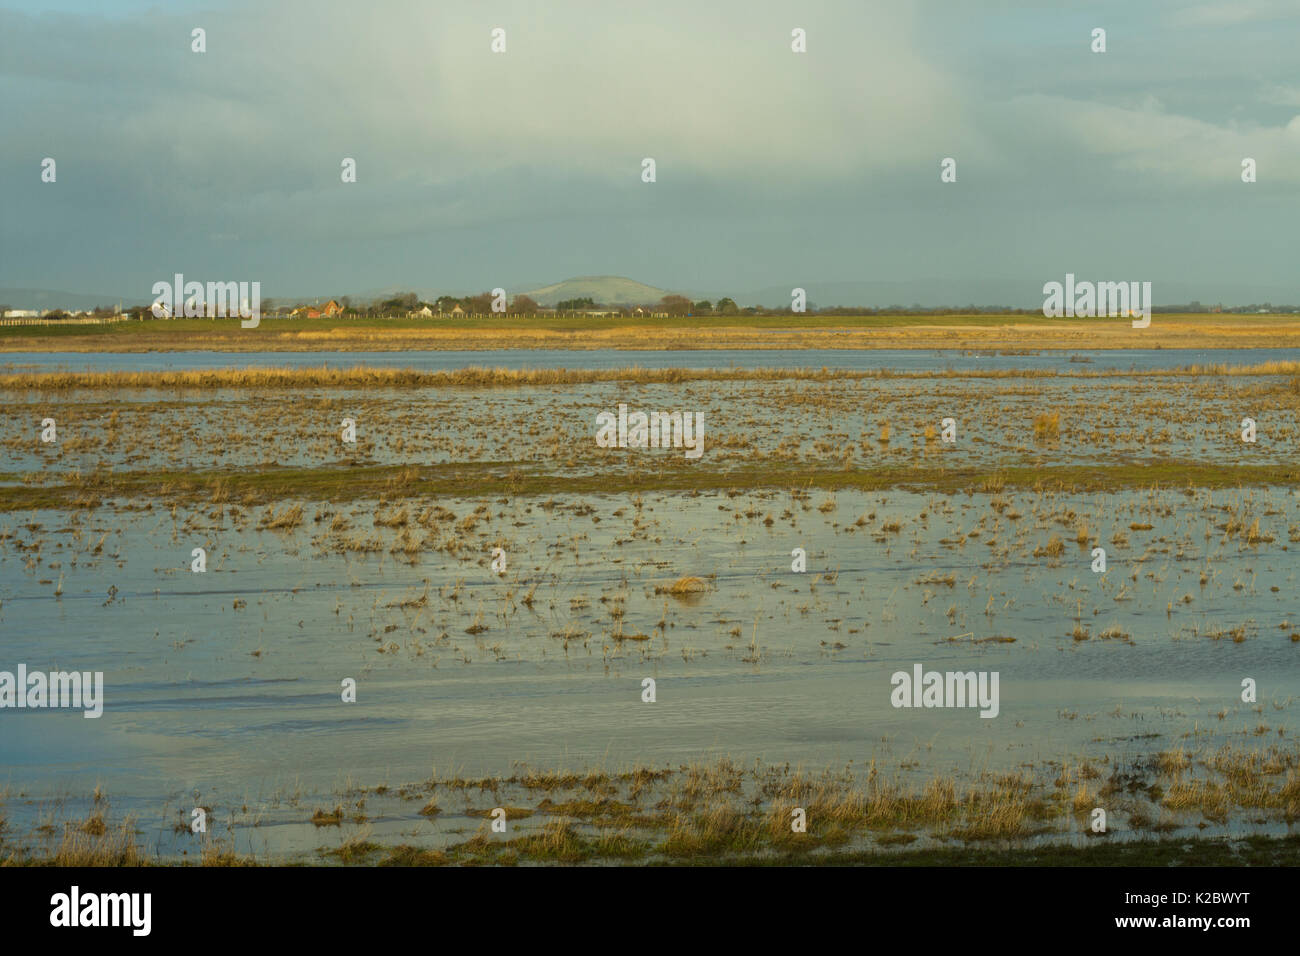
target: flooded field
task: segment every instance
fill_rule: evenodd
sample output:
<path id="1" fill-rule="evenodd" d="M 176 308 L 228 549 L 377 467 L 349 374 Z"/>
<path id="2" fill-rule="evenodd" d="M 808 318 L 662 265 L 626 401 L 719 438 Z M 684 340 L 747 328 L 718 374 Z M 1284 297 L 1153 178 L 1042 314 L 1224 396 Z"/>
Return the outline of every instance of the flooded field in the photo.
<path id="1" fill-rule="evenodd" d="M 64 709 L 10 710 L 0 752 L 4 852 L 14 854 L 138 853 L 145 857 L 411 863 L 720 858 L 750 854 L 969 853 L 980 847 L 1084 846 L 1162 837 L 1240 838 L 1291 835 L 1300 812 L 1300 755 L 1291 721 L 1300 697 L 1296 374 L 1076 375 L 580 381 L 512 386 L 101 388 L 8 387 L 0 519 L 0 669 L 103 671 L 102 717 Z M 597 446 L 597 415 L 618 407 L 702 413 L 705 453 Z M 934 707 L 897 690 L 898 676 L 931 671 L 997 675 L 994 700 Z M 207 811 L 207 834 L 190 832 L 194 807 Z M 356 422 L 356 445 L 340 440 L 342 419 Z M 57 421 L 57 441 L 40 441 L 45 418 Z M 499 807 L 509 822 L 505 835 L 489 829 Z M 807 832 L 790 830 L 795 810 L 807 813 Z"/>
<path id="2" fill-rule="evenodd" d="M 663 448 L 614 454 L 596 444 L 597 416 L 603 412 L 688 412 L 702 415 L 705 455 L 695 464 L 716 470 L 759 463 L 842 467 L 1045 466 L 1175 460 L 1221 465 L 1295 463 L 1300 434 L 1296 364 L 1290 374 L 1062 374 L 953 377 L 943 373 L 891 376 L 807 372 L 806 377 L 737 379 L 703 370 L 696 381 L 670 382 L 671 375 L 629 370 L 622 380 L 565 383 L 498 388 L 446 385 L 386 387 L 383 382 L 340 388 L 284 385 L 250 388 L 9 389 L 0 421 L 10 481 L 17 474 L 36 484 L 94 470 L 186 470 L 500 462 L 557 474 L 664 469 L 678 464 Z M 39 425 L 47 418 L 56 422 L 58 442 L 41 442 Z M 1240 438 L 1245 417 L 1257 422 L 1255 441 Z M 355 443 L 341 441 L 344 420 L 355 423 Z M 941 441 L 944 418 L 953 421 L 955 441 Z"/>

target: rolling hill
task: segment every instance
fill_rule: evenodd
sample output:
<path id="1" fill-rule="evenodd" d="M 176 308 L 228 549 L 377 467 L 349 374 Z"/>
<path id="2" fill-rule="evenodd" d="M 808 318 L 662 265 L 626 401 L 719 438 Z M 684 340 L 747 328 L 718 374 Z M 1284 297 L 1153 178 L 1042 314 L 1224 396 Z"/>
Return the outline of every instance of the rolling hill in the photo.
<path id="1" fill-rule="evenodd" d="M 670 292 L 626 278 L 615 276 L 586 276 L 574 278 L 523 293 L 537 301 L 540 305 L 550 307 L 561 301 L 588 297 L 598 304 L 619 306 L 646 305 L 656 303 Z"/>

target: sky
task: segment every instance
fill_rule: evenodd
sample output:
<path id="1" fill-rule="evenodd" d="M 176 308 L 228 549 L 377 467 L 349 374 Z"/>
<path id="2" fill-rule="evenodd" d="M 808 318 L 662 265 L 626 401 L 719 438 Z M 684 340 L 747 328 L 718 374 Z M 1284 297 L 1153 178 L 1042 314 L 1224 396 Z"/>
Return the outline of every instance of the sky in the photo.
<path id="1" fill-rule="evenodd" d="M 336 0 L 0 0 L 0 285 L 153 299 L 151 285 L 179 273 L 201 281 L 261 281 L 264 297 L 323 297 L 395 289 L 465 292 L 530 289 L 572 276 L 617 274 L 678 292 L 742 297 L 756 289 L 819 285 L 893 282 L 944 290 L 943 297 L 994 286 L 1036 291 L 1069 272 L 1096 281 L 1148 281 L 1175 300 L 1300 302 L 1300 69 L 1300 0 L 1092 2 L 1005 0 L 710 2 Z M 791 52 L 792 29 L 806 30 L 807 53 Z M 956 182 L 941 182 L 941 161 L 956 159 Z M 206 30 L 206 53 L 191 51 L 192 29 Z M 1241 182 L 1245 157 L 1257 161 L 1257 182 Z M 341 181 L 343 158 L 356 160 L 356 183 Z M 506 52 L 491 52 L 492 29 L 505 29 Z M 1106 53 L 1092 52 L 1094 27 L 1106 30 Z M 656 160 L 656 182 L 641 181 L 645 157 Z M 55 159 L 56 182 L 41 181 L 44 158 Z"/>

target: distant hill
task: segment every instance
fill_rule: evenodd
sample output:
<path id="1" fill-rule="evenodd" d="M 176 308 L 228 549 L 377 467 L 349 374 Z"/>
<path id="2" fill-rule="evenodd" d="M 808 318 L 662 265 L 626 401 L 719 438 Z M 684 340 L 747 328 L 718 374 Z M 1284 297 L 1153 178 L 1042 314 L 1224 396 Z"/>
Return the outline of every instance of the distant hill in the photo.
<path id="1" fill-rule="evenodd" d="M 544 306 L 554 306 L 557 302 L 580 298 L 589 298 L 598 304 L 620 306 L 656 303 L 671 292 L 647 285 L 628 278 L 613 276 L 587 276 L 574 278 L 523 293 Z"/>

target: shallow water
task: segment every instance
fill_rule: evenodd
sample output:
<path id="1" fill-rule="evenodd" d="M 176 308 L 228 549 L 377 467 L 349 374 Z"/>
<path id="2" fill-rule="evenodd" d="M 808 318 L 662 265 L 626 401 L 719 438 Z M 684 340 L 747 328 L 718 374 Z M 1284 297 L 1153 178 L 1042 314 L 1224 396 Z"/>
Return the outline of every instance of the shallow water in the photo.
<path id="1" fill-rule="evenodd" d="M 257 530 L 247 511 L 223 509 L 22 513 L 0 518 L 0 668 L 103 670 L 106 684 L 103 718 L 53 711 L 6 711 L 0 758 L 12 825 L 34 824 L 62 794 L 76 807 L 100 785 L 118 810 L 135 811 L 163 850 L 180 852 L 169 819 L 196 799 L 241 819 L 239 848 L 277 854 L 337 844 L 341 833 L 306 824 L 313 806 L 330 806 L 347 783 L 399 785 L 441 771 L 507 775 L 518 761 L 542 767 L 673 765 L 712 754 L 821 768 L 879 763 L 917 777 L 1034 767 L 1085 757 L 1119 763 L 1177 747 L 1292 745 L 1289 719 L 1300 692 L 1296 547 L 1300 497 L 1290 489 L 1185 494 L 1173 492 L 1077 496 L 1010 494 L 933 496 L 900 493 L 644 495 L 538 501 L 464 499 L 406 503 L 413 518 L 427 504 L 447 509 L 401 546 L 407 528 L 373 527 L 376 502 L 309 506 L 297 531 Z M 998 671 L 1000 716 L 984 720 L 973 710 L 893 708 L 890 676 L 917 663 L 936 670 Z M 371 806 L 376 833 L 446 842 L 478 821 L 454 812 L 432 824 L 396 799 Z M 1083 518 L 1109 552 L 1109 571 L 1097 575 L 1061 518 Z M 1215 527 L 1225 512 L 1257 517 L 1275 541 L 1251 546 Z M 710 591 L 686 601 L 654 592 L 683 574 L 712 575 Z M 381 537 L 386 551 L 361 555 L 340 549 L 351 531 Z M 1239 699 L 1243 677 L 1259 680 L 1260 713 Z M 1032 556 L 1055 532 L 1066 540 L 1059 559 Z M 358 680 L 358 703 L 342 704 L 338 686 L 346 676 Z M 508 570 L 499 577 L 488 566 L 493 545 L 506 549 Z M 187 570 L 194 546 L 209 550 L 206 574 Z M 794 547 L 807 549 L 808 572 L 790 571 Z M 657 702 L 640 701 L 644 677 L 657 680 Z M 350 521 L 349 532 L 326 531 L 335 513 Z M 473 530 L 452 531 L 477 508 L 481 516 Z M 1070 637 L 1077 621 L 1090 631 L 1087 641 Z M 1100 639 L 1114 625 L 1125 638 Z"/>
<path id="2" fill-rule="evenodd" d="M 381 368 L 411 368 L 421 371 L 449 371 L 474 366 L 511 369 L 616 369 L 632 366 L 649 369 L 672 368 L 821 368 L 863 371 L 888 369 L 903 372 L 941 372 L 949 369 L 998 371 L 1023 369 L 1140 371 L 1203 364 L 1247 365 L 1271 361 L 1300 361 L 1300 349 L 1136 349 L 1075 351 L 1019 350 L 1012 354 L 991 350 L 860 350 L 838 349 L 761 350 L 612 350 L 505 349 L 476 351 L 284 352 L 253 352 L 183 351 L 146 353 L 0 352 L 0 371 L 171 371 L 278 367 Z"/>

